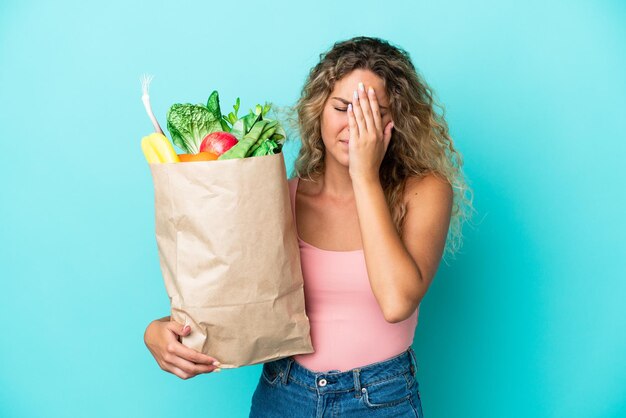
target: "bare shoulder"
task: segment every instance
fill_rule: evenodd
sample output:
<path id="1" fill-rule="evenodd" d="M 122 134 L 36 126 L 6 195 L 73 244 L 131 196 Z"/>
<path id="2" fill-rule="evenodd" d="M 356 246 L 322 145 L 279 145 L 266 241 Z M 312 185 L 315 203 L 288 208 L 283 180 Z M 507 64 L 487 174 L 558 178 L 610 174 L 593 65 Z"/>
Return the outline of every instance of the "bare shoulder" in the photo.
<path id="1" fill-rule="evenodd" d="M 415 262 L 422 278 L 428 286 L 435 275 L 443 253 L 451 217 L 451 213 L 453 198 L 453 190 L 449 182 L 444 178 L 431 174 L 418 178 L 407 179 L 404 196 L 407 210 L 402 236 L 405 245 Z"/>
<path id="2" fill-rule="evenodd" d="M 298 187 L 298 192 L 301 197 L 317 197 L 320 192 L 320 184 L 313 179 L 303 178 L 299 178 Z M 295 179 L 289 180 L 295 182 L 297 178 L 293 178 Z"/>
<path id="3" fill-rule="evenodd" d="M 446 206 L 452 202 L 453 196 L 453 189 L 449 182 L 444 178 L 433 173 L 430 173 L 422 177 L 414 176 L 407 178 L 404 193 L 404 200 L 407 205 L 407 209 L 416 205 L 423 204 L 428 202 L 433 203 L 438 206 L 441 205 Z"/>
<path id="4" fill-rule="evenodd" d="M 313 204 L 316 200 L 317 196 L 315 192 L 315 183 L 304 178 L 295 177 L 288 180 L 288 185 L 290 193 L 299 202 L 301 207 L 307 207 Z"/>

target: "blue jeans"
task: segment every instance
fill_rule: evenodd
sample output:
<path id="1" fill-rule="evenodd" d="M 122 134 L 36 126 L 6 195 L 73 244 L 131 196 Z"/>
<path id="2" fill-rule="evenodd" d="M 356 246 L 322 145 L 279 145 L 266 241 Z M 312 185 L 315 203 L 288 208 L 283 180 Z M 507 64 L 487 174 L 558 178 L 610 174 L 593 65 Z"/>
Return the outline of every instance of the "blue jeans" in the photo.
<path id="1" fill-rule="evenodd" d="M 302 366 L 290 357 L 270 362 L 264 364 L 259 382 L 253 396 L 249 418 L 278 417 L 282 418 L 365 417 L 411 417 L 423 418 L 419 387 L 415 374 L 418 369 L 414 351 L 409 346 L 408 350 L 388 360 L 343 372 L 336 370 L 325 372 L 314 372 Z"/>

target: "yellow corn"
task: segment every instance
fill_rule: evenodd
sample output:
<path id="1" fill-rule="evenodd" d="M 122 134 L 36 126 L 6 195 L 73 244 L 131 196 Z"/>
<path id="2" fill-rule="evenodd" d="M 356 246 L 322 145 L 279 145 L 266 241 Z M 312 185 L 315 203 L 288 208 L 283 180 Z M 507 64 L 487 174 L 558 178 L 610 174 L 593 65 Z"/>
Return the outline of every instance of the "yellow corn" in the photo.
<path id="1" fill-rule="evenodd" d="M 145 157 L 148 163 L 171 163 L 180 162 L 180 160 L 169 140 L 162 134 L 158 133 L 152 133 L 142 139 L 141 146 Z"/>

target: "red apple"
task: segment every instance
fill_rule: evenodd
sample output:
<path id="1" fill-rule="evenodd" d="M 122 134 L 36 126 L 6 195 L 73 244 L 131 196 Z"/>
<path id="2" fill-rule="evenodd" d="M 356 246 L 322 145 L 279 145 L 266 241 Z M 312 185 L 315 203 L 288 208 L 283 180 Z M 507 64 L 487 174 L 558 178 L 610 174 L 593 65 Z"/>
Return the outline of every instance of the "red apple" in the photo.
<path id="1" fill-rule="evenodd" d="M 239 142 L 236 137 L 230 133 L 221 131 L 217 131 L 209 134 L 205 136 L 201 143 L 200 147 L 199 152 L 210 152 L 219 156 L 226 152 L 233 146 Z"/>

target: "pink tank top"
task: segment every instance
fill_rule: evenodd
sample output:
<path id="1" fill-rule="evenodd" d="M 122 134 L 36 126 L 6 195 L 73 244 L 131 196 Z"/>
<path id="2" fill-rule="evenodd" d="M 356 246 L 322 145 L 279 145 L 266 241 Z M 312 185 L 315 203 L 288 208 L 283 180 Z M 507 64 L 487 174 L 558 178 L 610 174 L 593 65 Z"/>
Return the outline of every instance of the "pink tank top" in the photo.
<path id="1" fill-rule="evenodd" d="M 412 344 L 420 307 L 406 320 L 396 323 L 390 323 L 386 321 L 371 289 L 367 273 L 363 250 L 345 251 L 335 251 L 323 250 L 305 242 L 298 236 L 304 285 L 306 312 L 310 322 L 312 343 L 315 353 L 298 355 L 293 358 L 304 367 L 317 372 L 333 370 L 344 371 L 389 359 L 407 350 Z M 295 201 L 299 178 L 289 180 L 289 187 L 294 221 L 296 216 Z"/>

